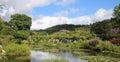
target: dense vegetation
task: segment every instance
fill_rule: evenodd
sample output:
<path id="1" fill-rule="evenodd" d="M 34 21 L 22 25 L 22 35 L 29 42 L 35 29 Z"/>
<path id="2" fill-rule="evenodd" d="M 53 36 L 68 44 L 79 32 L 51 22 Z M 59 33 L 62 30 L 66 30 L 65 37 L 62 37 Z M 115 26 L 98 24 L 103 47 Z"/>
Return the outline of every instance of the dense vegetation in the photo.
<path id="1" fill-rule="evenodd" d="M 104 20 L 101 22 L 97 22 L 93 24 L 92 23 L 91 30 L 91 31 L 98 35 L 98 36 L 104 40 L 111 40 L 109 39 L 120 37 L 120 5 L 116 6 L 116 8 L 115 6 L 113 15 L 114 17 L 110 19 Z"/>
<path id="2" fill-rule="evenodd" d="M 9 60 L 7 59 L 12 58 L 16 59 L 19 58 L 25 60 L 23 61 L 27 61 L 20 57 L 25 57 L 30 55 L 30 48 L 46 51 L 52 52 L 69 51 L 78 56 L 78 57 L 81 55 L 80 52 L 86 52 L 90 54 L 95 56 L 83 56 L 82 58 L 89 60 L 93 62 L 99 61 L 99 62 L 108 60 L 109 61 L 118 62 L 120 57 L 120 5 L 119 5 L 114 8 L 114 11 L 113 16 L 111 19 L 103 20 L 104 21 L 94 23 L 90 25 L 74 25 L 70 24 L 70 25 L 65 24 L 63 25 L 59 25 L 49 28 L 45 30 L 39 30 L 31 31 L 30 28 L 32 23 L 31 20 L 32 20 L 31 17 L 28 16 L 24 14 L 15 14 L 11 15 L 11 18 L 9 22 L 5 22 L 0 16 L 0 60 L 4 59 Z M 59 61 L 61 62 L 61 60 L 53 60 L 55 61 Z M 99 58 L 102 58 L 100 61 Z M 28 62 L 28 57 L 27 60 Z"/>
<path id="3" fill-rule="evenodd" d="M 45 60 L 42 60 L 42 62 L 70 62 L 68 60 L 64 59 L 49 59 Z"/>
<path id="4" fill-rule="evenodd" d="M 0 44 L 1 48 L 0 50 L 1 56 L 0 54 L 0 59 L 5 59 L 9 58 L 13 57 L 11 58 L 21 57 L 26 56 L 24 57 L 28 56 L 29 58 L 30 53 L 30 49 L 27 44 L 22 44 L 24 40 L 29 40 L 30 34 L 31 19 L 30 17 L 24 14 L 14 14 L 11 16 L 11 20 L 8 22 L 4 22 L 2 18 L 0 18 Z"/>

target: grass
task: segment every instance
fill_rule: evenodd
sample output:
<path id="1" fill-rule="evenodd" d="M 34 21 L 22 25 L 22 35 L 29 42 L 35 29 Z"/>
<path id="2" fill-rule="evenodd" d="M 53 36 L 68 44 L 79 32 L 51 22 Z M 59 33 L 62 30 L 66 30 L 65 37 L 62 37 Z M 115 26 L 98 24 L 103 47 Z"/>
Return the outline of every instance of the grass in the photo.
<path id="1" fill-rule="evenodd" d="M 30 54 L 30 48 L 26 45 L 20 44 L 22 45 L 11 43 L 10 44 L 3 46 L 5 51 L 6 51 L 6 56 L 9 57 L 14 57 L 25 56 L 29 56 Z"/>
<path id="2" fill-rule="evenodd" d="M 65 59 L 58 59 L 55 58 L 51 59 L 47 59 L 41 61 L 43 62 L 69 62 L 69 60 Z"/>
<path id="3" fill-rule="evenodd" d="M 5 59 L 4 60 L 0 60 L 0 62 L 30 62 L 30 57 L 26 56 L 24 57 L 18 57 Z"/>
<path id="4" fill-rule="evenodd" d="M 88 60 L 88 62 L 119 62 L 120 60 L 119 58 L 115 58 L 107 56 L 104 56 L 99 55 L 95 56 L 78 56 L 83 59 Z"/>

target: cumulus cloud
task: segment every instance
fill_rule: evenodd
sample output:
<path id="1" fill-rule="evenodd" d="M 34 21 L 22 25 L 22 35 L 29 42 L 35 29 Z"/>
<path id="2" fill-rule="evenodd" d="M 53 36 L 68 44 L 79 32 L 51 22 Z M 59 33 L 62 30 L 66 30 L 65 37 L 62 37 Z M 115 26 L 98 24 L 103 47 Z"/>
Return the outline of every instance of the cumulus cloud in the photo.
<path id="1" fill-rule="evenodd" d="M 89 24 L 93 23 L 97 21 L 101 21 L 105 19 L 110 19 L 112 16 L 113 10 L 109 9 L 111 10 L 106 10 L 102 8 L 100 8 L 95 14 L 88 16 L 82 16 L 74 18 L 62 17 L 55 17 L 45 16 L 41 18 L 34 19 L 32 25 L 31 29 L 33 30 L 46 29 L 46 28 L 61 24 L 73 24 L 77 25 L 82 24 Z"/>
<path id="2" fill-rule="evenodd" d="M 52 4 L 59 5 L 64 6 L 62 5 L 67 5 L 75 2 L 75 0 L 0 0 L 0 4 L 5 4 L 8 9 L 7 8 L 8 13 L 10 9 L 11 11 L 11 7 L 13 11 L 14 10 L 15 13 L 24 13 L 29 12 L 33 9 L 37 7 L 41 7 L 46 6 Z M 4 12 L 4 11 L 3 10 L 3 12 Z"/>
<path id="3" fill-rule="evenodd" d="M 100 8 L 92 17 L 94 21 L 100 21 L 106 19 L 108 19 L 112 17 L 113 10 L 112 9 L 108 10 L 106 10 L 102 8 Z"/>
<path id="4" fill-rule="evenodd" d="M 4 4 L 5 6 L 5 10 L 4 8 L 1 12 L 0 10 L 0 15 L 4 17 L 3 18 L 8 20 L 9 19 L 11 14 L 18 13 L 20 13 L 29 14 L 34 8 L 39 7 L 43 7 L 51 4 L 63 6 L 66 5 L 68 5 L 75 2 L 75 0 L 0 0 L 0 4 Z M 59 13 L 58 15 L 60 15 Z"/>
<path id="5" fill-rule="evenodd" d="M 55 0 L 7 0 L 3 1 L 5 0 L 0 0 L 1 3 L 6 5 L 7 6 L 12 7 L 18 12 L 23 11 L 27 11 L 32 9 L 36 7 L 40 7 L 48 5 L 53 3 L 57 1 Z"/>
<path id="6" fill-rule="evenodd" d="M 27 14 L 32 11 L 32 9 L 36 8 L 37 7 L 41 7 L 49 5 L 54 3 L 58 0 L 0 0 L 0 4 L 4 4 L 5 5 L 5 9 L 3 9 L 0 13 L 0 15 L 4 16 L 6 20 L 6 17 L 11 17 L 10 16 L 11 14 L 18 13 L 22 13 Z M 6 15 L 7 15 L 8 16 L 6 16 Z"/>

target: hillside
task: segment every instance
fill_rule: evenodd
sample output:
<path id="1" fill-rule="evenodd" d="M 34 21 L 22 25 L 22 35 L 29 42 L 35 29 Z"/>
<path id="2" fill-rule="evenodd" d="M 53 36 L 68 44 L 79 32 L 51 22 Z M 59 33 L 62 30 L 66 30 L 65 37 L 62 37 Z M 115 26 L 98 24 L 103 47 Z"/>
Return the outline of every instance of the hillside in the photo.
<path id="1" fill-rule="evenodd" d="M 47 32 L 48 34 L 52 34 L 61 30 L 69 30 L 69 31 L 75 30 L 75 28 L 79 28 L 79 27 L 86 27 L 86 28 L 89 27 L 87 25 L 73 25 L 73 24 L 63 24 L 63 25 L 58 25 L 51 27 L 44 30 L 38 30 L 38 31 L 43 32 L 44 31 L 44 32 Z M 37 30 L 36 31 L 37 31 Z"/>

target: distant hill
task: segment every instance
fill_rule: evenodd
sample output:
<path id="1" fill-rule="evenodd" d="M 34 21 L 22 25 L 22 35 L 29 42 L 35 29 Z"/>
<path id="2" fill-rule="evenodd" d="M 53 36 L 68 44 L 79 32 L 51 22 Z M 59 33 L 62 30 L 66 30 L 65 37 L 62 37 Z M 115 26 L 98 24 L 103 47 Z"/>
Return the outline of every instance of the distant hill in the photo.
<path id="1" fill-rule="evenodd" d="M 57 32 L 61 30 L 69 30 L 67 31 L 71 30 L 69 31 L 76 29 L 74 28 L 85 27 L 88 25 L 78 25 L 68 24 L 64 24 L 62 25 L 58 25 L 48 28 L 44 30 L 38 30 L 42 32 L 43 31 L 48 32 L 46 33 L 51 34 Z"/>

